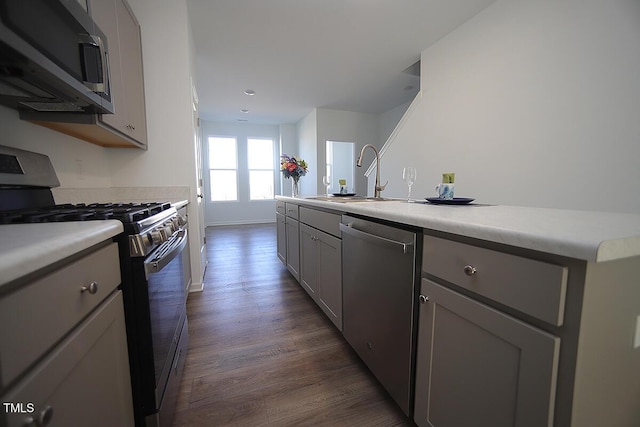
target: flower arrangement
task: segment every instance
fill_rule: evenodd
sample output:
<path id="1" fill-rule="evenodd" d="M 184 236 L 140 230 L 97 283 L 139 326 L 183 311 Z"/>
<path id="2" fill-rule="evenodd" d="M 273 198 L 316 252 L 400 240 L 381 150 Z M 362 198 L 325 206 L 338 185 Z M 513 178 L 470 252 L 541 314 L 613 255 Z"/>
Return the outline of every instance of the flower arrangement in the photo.
<path id="1" fill-rule="evenodd" d="M 281 155 L 280 168 L 285 178 L 293 178 L 296 182 L 302 176 L 306 175 L 308 169 L 308 165 L 304 160 L 296 158 L 295 156 L 289 156 L 284 154 Z"/>

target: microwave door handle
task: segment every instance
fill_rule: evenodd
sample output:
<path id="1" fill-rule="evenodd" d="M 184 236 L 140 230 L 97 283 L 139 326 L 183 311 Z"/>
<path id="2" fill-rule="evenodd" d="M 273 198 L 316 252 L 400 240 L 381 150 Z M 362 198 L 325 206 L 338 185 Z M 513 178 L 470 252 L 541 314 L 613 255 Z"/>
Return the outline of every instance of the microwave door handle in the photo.
<path id="1" fill-rule="evenodd" d="M 188 233 L 186 229 L 182 229 L 177 233 L 180 235 L 178 239 L 171 243 L 171 247 L 159 258 L 155 257 L 153 259 L 144 262 L 145 272 L 147 276 L 152 273 L 156 273 L 160 271 L 174 259 L 186 246 Z"/>

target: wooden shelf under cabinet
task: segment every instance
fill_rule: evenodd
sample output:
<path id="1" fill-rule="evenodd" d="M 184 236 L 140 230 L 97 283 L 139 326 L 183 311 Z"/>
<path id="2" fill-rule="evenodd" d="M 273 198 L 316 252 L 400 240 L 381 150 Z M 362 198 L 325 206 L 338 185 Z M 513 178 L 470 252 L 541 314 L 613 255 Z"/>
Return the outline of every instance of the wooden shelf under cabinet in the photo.
<path id="1" fill-rule="evenodd" d="M 54 113 L 46 114 L 38 113 L 20 112 L 21 119 L 26 120 L 39 125 L 103 147 L 141 148 L 146 149 L 146 143 L 144 144 L 118 132 L 103 123 L 98 115 L 82 115 L 72 114 L 67 117 L 57 117 L 67 113 Z"/>

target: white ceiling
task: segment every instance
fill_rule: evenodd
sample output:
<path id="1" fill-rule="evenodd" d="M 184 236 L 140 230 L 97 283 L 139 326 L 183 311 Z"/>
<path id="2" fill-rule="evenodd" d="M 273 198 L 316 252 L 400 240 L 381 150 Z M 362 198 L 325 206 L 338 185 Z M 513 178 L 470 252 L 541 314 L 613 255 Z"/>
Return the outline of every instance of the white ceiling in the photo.
<path id="1" fill-rule="evenodd" d="M 485 8 L 495 0 L 187 0 L 196 51 L 196 75 L 201 117 L 207 120 L 227 122 L 245 121 L 258 124 L 275 124 L 296 123 L 314 108 L 325 108 L 370 113 L 381 113 L 412 100 L 419 89 L 419 77 L 403 71 L 417 62 L 423 50 Z M 252 88 L 256 94 L 249 97 L 242 92 Z"/>

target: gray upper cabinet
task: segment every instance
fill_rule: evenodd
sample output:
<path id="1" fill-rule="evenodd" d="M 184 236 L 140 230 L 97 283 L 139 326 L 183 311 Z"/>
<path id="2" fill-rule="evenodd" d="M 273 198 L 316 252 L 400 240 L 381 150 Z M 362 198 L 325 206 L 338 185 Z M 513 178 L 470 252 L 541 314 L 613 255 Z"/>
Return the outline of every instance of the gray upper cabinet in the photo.
<path id="1" fill-rule="evenodd" d="M 107 37 L 112 102 L 114 106 L 114 114 L 33 113 L 21 111 L 19 116 L 23 119 L 101 146 L 114 147 L 147 148 L 147 133 L 140 26 L 126 0 L 88 0 L 89 13 Z"/>
<path id="2" fill-rule="evenodd" d="M 116 110 L 113 115 L 100 115 L 99 119 L 105 124 L 129 138 L 142 145 L 146 145 L 147 138 L 146 131 L 146 126 L 142 56 L 140 27 L 132 11 L 124 0 L 99 1 L 90 0 L 92 14 L 100 28 L 109 26 L 109 31 L 104 30 L 112 44 L 116 42 L 118 47 L 117 54 L 111 54 L 111 71 L 112 95 Z M 112 17 L 115 13 L 116 18 L 115 23 Z M 116 24 L 117 28 L 111 28 Z"/>

